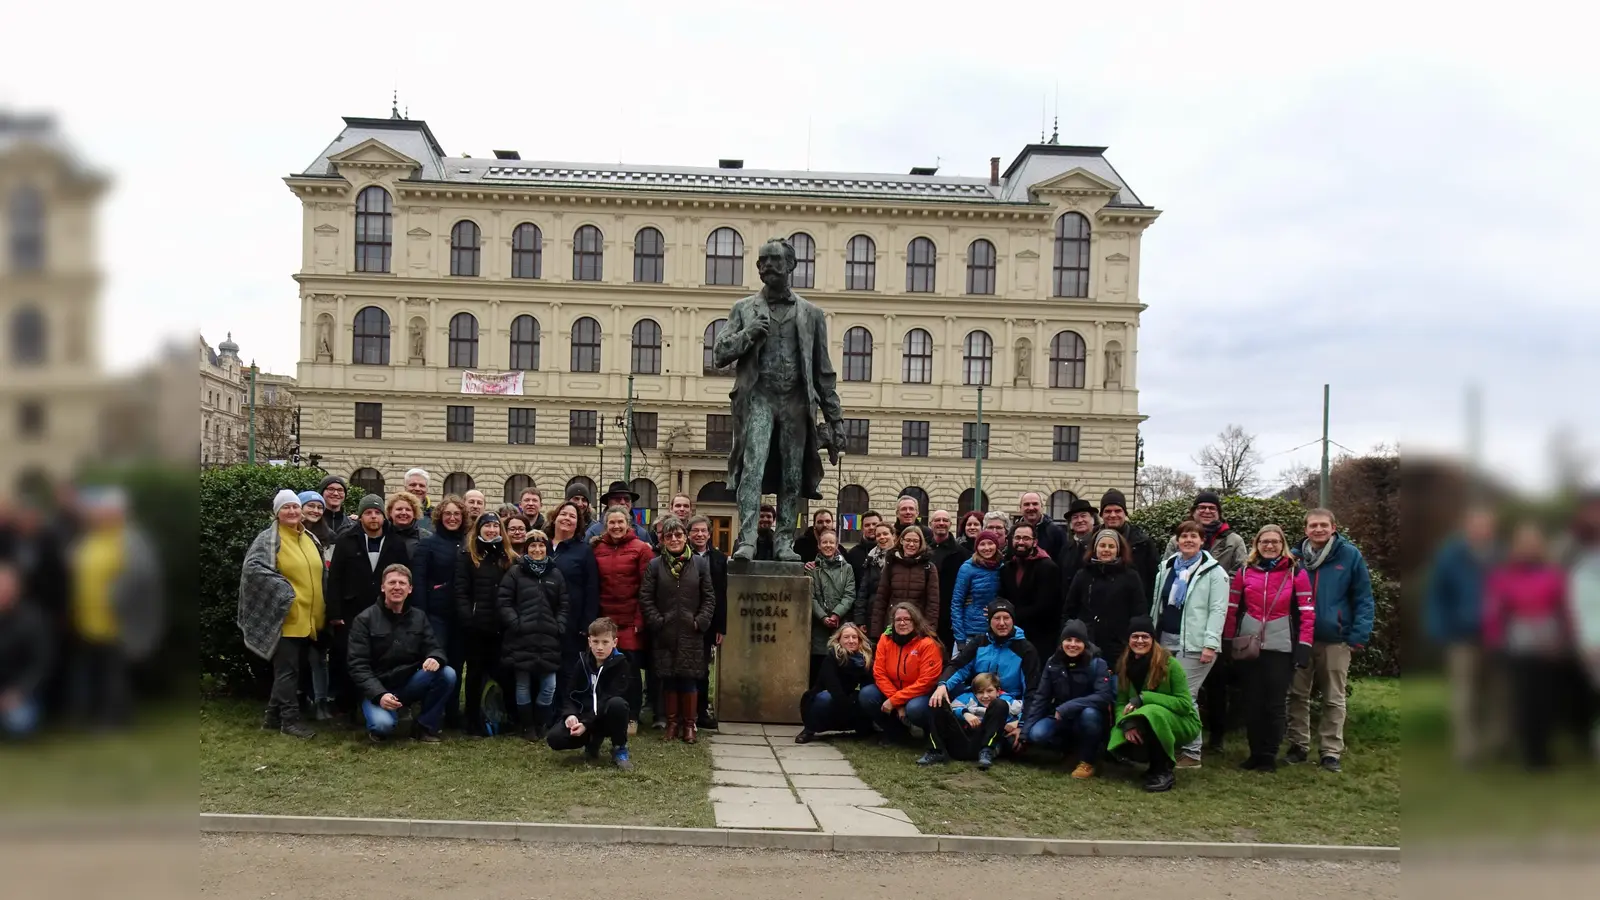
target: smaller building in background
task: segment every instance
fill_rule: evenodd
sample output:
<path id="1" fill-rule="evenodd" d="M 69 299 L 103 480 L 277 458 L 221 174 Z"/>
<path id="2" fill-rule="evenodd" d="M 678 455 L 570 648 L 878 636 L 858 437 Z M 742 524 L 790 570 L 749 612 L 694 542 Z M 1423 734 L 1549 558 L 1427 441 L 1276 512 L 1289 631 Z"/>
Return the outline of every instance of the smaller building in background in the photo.
<path id="1" fill-rule="evenodd" d="M 230 334 L 214 350 L 202 335 L 199 340 L 200 402 L 200 461 L 203 466 L 226 465 L 245 461 L 249 454 L 250 416 L 250 366 L 243 362 Z M 257 371 L 255 402 L 255 429 L 258 460 L 287 459 L 294 446 L 294 377 Z"/>

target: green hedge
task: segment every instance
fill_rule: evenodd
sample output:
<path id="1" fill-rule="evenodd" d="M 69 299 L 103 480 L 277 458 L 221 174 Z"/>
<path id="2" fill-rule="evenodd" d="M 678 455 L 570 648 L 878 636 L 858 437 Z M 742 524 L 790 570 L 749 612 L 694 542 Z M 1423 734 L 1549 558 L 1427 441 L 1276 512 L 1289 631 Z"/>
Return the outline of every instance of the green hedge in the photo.
<path id="1" fill-rule="evenodd" d="M 1398 613 L 1399 582 L 1374 569 L 1372 574 L 1375 603 L 1375 620 L 1373 638 L 1367 648 L 1352 660 L 1352 674 L 1398 677 L 1401 673 L 1400 654 L 1400 617 Z M 1273 498 L 1265 499 L 1231 496 L 1223 499 L 1223 517 L 1249 544 L 1261 526 L 1271 523 L 1281 525 L 1292 545 L 1298 545 L 1304 538 L 1304 507 L 1298 502 Z M 1188 517 L 1191 500 L 1178 499 L 1136 510 L 1129 518 L 1157 540 L 1159 552 L 1178 524 Z"/>

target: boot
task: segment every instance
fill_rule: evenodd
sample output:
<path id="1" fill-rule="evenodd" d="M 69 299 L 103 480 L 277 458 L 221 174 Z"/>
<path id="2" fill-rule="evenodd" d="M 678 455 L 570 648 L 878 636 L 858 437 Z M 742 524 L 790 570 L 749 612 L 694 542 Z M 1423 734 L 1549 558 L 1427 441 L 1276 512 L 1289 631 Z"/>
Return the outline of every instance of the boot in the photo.
<path id="1" fill-rule="evenodd" d="M 316 732 L 301 721 L 299 717 L 281 717 L 280 733 L 302 740 L 308 740 L 316 736 Z"/>
<path id="2" fill-rule="evenodd" d="M 680 692 L 678 706 L 681 723 L 681 735 L 684 742 L 688 744 L 695 744 L 697 740 L 697 725 L 698 691 Z"/>
<path id="3" fill-rule="evenodd" d="M 312 717 L 314 721 L 324 722 L 334 720 L 334 714 L 330 702 L 325 699 L 315 701 L 313 708 Z"/>
<path id="4" fill-rule="evenodd" d="M 542 742 L 552 726 L 552 719 L 553 713 L 552 706 L 547 704 L 536 704 L 533 713 L 533 728 L 535 733 L 534 742 Z"/>
<path id="5" fill-rule="evenodd" d="M 516 711 L 517 723 L 522 729 L 522 734 L 525 740 L 536 743 L 542 740 L 542 735 L 536 732 L 535 725 L 533 704 L 516 704 Z"/>
<path id="6" fill-rule="evenodd" d="M 664 691 L 659 696 L 659 708 L 665 712 L 666 725 L 663 740 L 669 742 L 679 739 L 681 725 L 680 720 L 679 693 L 675 691 Z"/>

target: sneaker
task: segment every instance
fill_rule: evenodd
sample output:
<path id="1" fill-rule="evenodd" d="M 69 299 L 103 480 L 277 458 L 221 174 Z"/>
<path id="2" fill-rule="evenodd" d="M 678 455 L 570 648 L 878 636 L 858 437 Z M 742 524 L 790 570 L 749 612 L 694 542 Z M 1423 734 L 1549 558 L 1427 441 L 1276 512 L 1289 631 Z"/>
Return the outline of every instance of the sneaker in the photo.
<path id="1" fill-rule="evenodd" d="M 994 763 L 994 752 L 992 748 L 984 747 L 979 752 L 977 762 L 978 769 L 985 771 L 991 768 Z"/>
<path id="2" fill-rule="evenodd" d="M 627 734 L 631 737 L 637 735 L 639 724 L 637 720 L 630 720 L 627 729 Z"/>
<path id="3" fill-rule="evenodd" d="M 652 730 L 662 730 L 666 728 L 667 724 L 665 719 L 661 718 L 653 719 L 651 726 Z"/>
<path id="4" fill-rule="evenodd" d="M 418 735 L 418 740 L 423 743 L 431 743 L 433 744 L 442 743 L 443 739 L 441 732 L 428 731 L 424 730 Z"/>
<path id="5" fill-rule="evenodd" d="M 1332 756 L 1323 756 L 1320 762 L 1320 768 L 1331 773 L 1340 773 L 1342 770 L 1339 758 Z"/>
<path id="6" fill-rule="evenodd" d="M 1076 767 L 1071 774 L 1072 779 L 1085 780 L 1093 777 L 1096 771 L 1094 766 L 1085 762 L 1080 762 Z"/>
<path id="7" fill-rule="evenodd" d="M 1174 766 L 1179 769 L 1198 769 L 1202 768 L 1202 760 L 1198 757 L 1180 754 L 1179 758 Z"/>
<path id="8" fill-rule="evenodd" d="M 612 752 L 612 758 L 615 765 L 618 769 L 625 771 L 631 771 L 633 767 L 628 749 L 625 747 L 620 748 L 614 748 Z"/>
<path id="9" fill-rule="evenodd" d="M 302 740 L 308 740 L 316 737 L 316 732 L 298 720 L 284 721 L 280 728 L 280 733 Z"/>
<path id="10" fill-rule="evenodd" d="M 920 766 L 926 766 L 947 763 L 948 759 L 947 755 L 941 752 L 929 750 L 916 760 L 916 764 Z"/>
<path id="11" fill-rule="evenodd" d="M 1147 775 L 1144 779 L 1143 787 L 1146 792 L 1154 793 L 1170 791 L 1175 786 L 1175 778 L 1171 771 Z"/>
<path id="12" fill-rule="evenodd" d="M 815 739 L 815 733 L 807 729 L 803 729 L 795 735 L 794 742 L 797 744 L 806 744 Z"/>
<path id="13" fill-rule="evenodd" d="M 1307 749 L 1296 746 L 1290 746 L 1284 756 L 1284 763 L 1292 765 L 1302 764 L 1308 761 L 1309 757 Z"/>

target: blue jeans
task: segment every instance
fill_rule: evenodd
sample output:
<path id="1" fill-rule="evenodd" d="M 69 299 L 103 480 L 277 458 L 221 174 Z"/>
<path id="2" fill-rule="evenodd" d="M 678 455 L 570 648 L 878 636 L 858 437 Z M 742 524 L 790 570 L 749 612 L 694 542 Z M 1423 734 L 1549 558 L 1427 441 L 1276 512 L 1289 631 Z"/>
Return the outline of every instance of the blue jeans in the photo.
<path id="1" fill-rule="evenodd" d="M 553 703 L 556 687 L 556 674 L 552 672 L 538 676 L 540 686 L 536 702 L 533 698 L 532 685 L 535 673 L 528 671 L 516 671 L 515 676 L 515 702 L 517 706 L 524 706 L 536 703 L 540 706 L 549 706 Z"/>
<path id="2" fill-rule="evenodd" d="M 1034 723 L 1025 736 L 1027 743 L 1057 750 L 1064 753 L 1076 748 L 1079 763 L 1095 764 L 1109 740 L 1109 733 L 1106 727 L 1106 714 L 1101 710 L 1089 708 L 1073 710 L 1059 722 L 1052 716 Z"/>
<path id="3" fill-rule="evenodd" d="M 12 738 L 25 738 L 32 734 L 37 727 L 39 719 L 39 706 L 33 698 L 24 697 L 18 705 L 9 711 L 0 712 L 0 736 Z"/>
<path id="4" fill-rule="evenodd" d="M 428 672 L 418 667 L 402 689 L 393 692 L 404 706 L 420 701 L 423 709 L 415 721 L 428 733 L 436 733 L 440 730 L 447 700 L 456 690 L 457 678 L 455 670 L 446 665 L 434 672 Z M 375 700 L 362 701 L 362 710 L 369 732 L 383 736 L 393 734 L 397 721 L 397 711 L 384 710 Z"/>
<path id="5" fill-rule="evenodd" d="M 887 730 L 903 730 L 904 726 L 900 722 L 898 715 L 882 713 L 881 707 L 888 697 L 874 684 L 870 684 L 863 687 L 859 693 L 858 702 L 861 709 L 875 723 Z M 911 700 L 905 705 L 906 719 L 905 724 L 919 727 L 926 733 L 931 727 L 931 721 L 929 701 L 927 697 L 919 697 Z"/>
<path id="6" fill-rule="evenodd" d="M 869 721 L 855 698 L 836 699 L 827 691 L 818 691 L 802 699 L 801 715 L 804 728 L 815 733 L 855 729 L 861 724 Z"/>

